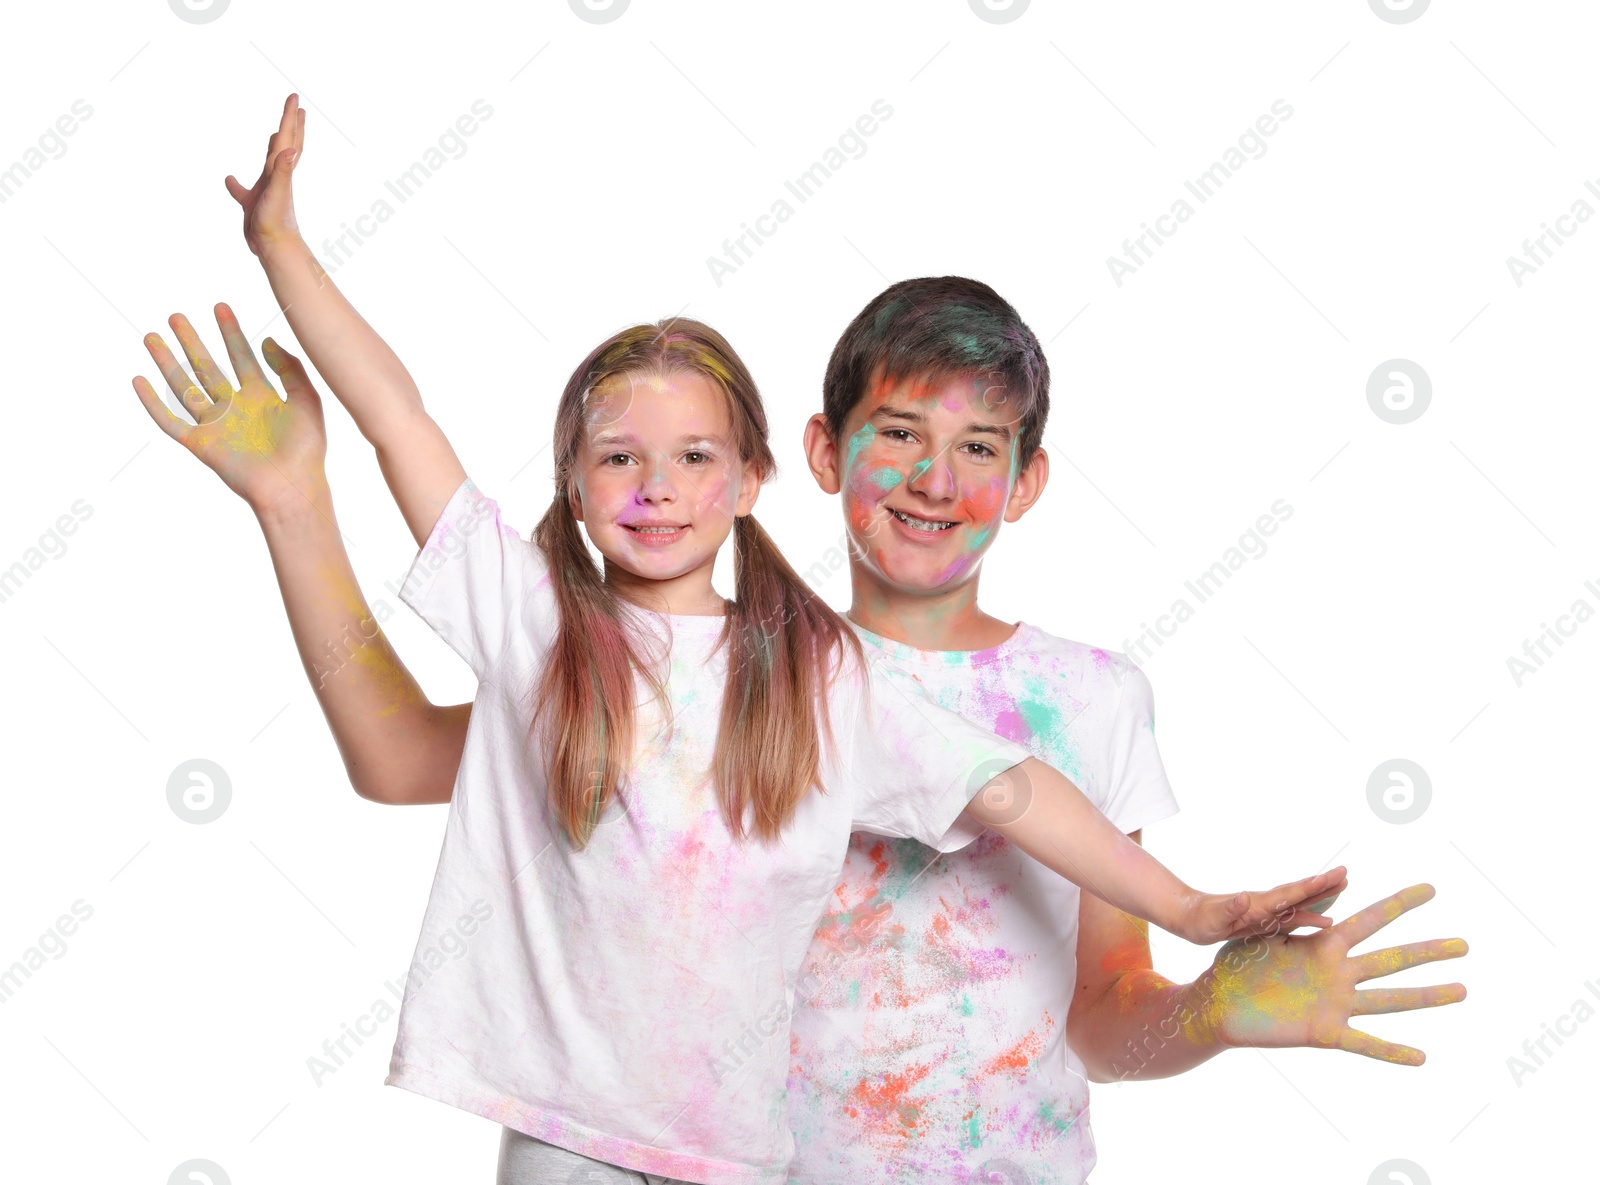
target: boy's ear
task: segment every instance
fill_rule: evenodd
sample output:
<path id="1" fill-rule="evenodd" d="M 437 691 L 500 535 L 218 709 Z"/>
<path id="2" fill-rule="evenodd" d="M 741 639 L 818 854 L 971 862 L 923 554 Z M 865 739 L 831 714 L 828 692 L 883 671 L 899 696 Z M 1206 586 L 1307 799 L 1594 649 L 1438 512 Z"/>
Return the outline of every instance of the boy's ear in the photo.
<path id="1" fill-rule="evenodd" d="M 840 493 L 842 476 L 838 468 L 838 449 L 823 413 L 817 413 L 810 418 L 805 426 L 803 443 L 809 467 L 819 487 L 830 496 Z"/>
<path id="2" fill-rule="evenodd" d="M 1015 522 L 1023 516 L 1041 496 L 1048 481 L 1049 473 L 1048 457 L 1045 448 L 1040 445 L 1029 462 L 1022 467 L 1007 503 L 1004 519 L 1007 523 Z"/>

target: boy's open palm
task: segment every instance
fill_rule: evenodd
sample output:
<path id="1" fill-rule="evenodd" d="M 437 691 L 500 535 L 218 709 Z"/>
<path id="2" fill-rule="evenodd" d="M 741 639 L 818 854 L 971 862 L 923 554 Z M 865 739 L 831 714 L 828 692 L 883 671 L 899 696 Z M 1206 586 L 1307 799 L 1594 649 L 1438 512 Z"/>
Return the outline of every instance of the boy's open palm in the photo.
<path id="1" fill-rule="evenodd" d="M 268 362 L 284 383 L 287 402 L 262 371 L 229 306 L 219 303 L 214 309 L 240 386 L 235 390 L 182 314 L 174 314 L 169 321 L 195 373 L 192 380 L 158 334 L 147 335 L 145 343 L 172 392 L 196 422 L 190 423 L 169 410 L 143 375 L 132 380 L 138 397 L 158 426 L 197 456 L 259 514 L 311 498 L 323 487 L 326 435 L 320 399 L 299 360 L 283 351 L 270 337 L 262 345 Z"/>
<path id="2" fill-rule="evenodd" d="M 1462 984 L 1358 990 L 1356 984 L 1423 963 L 1463 956 L 1468 947 L 1462 939 L 1431 940 L 1351 956 L 1350 950 L 1403 913 L 1433 898 L 1433 886 L 1421 884 L 1406 888 L 1315 934 L 1246 939 L 1225 945 L 1200 982 L 1209 989 L 1209 1004 L 1199 1010 L 1201 1019 L 1225 1046 L 1337 1048 L 1398 1064 L 1421 1065 L 1425 1059 L 1418 1049 L 1385 1041 L 1350 1027 L 1351 1016 L 1403 1011 L 1460 1002 L 1467 994 Z"/>
<path id="3" fill-rule="evenodd" d="M 278 239 L 298 237 L 298 228 L 293 209 L 291 173 L 300 156 L 304 138 L 305 114 L 298 108 L 297 95 L 291 94 L 286 101 L 278 130 L 269 139 L 264 167 L 254 187 L 247 189 L 231 174 L 224 179 L 228 192 L 240 203 L 244 213 L 244 235 L 251 251 L 260 257 L 263 247 Z"/>

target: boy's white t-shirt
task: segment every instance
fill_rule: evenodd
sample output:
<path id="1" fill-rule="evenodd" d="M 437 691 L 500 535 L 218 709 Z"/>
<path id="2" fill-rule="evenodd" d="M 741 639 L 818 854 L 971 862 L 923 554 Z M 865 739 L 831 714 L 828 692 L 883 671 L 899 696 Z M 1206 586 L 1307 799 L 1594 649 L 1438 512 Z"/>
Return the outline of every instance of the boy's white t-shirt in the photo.
<path id="1" fill-rule="evenodd" d="M 798 1146 L 789 1180 L 795 1185 L 1026 1182 L 1030 1185 L 1081 1185 L 1095 1161 L 1083 1065 L 1065 1041 L 1066 1018 L 1074 994 L 1080 890 L 992 832 L 944 857 L 918 842 L 853 835 L 843 877 L 808 953 L 792 1025 L 791 1126 Z M 1119 829 L 1131 833 L 1178 810 L 1155 745 L 1152 691 L 1146 676 L 1123 655 L 1064 640 L 1024 623 L 1000 646 L 980 651 L 923 651 L 859 630 L 862 641 L 943 706 L 1020 744 L 1068 776 Z"/>
<path id="2" fill-rule="evenodd" d="M 543 553 L 501 522 L 497 505 L 467 480 L 455 491 L 404 581 L 400 595 L 469 663 L 480 680 L 428 905 L 402 1004 L 387 1083 L 441 1100 L 575 1152 L 633 1170 L 715 1185 L 782 1182 L 794 1147 L 787 1125 L 788 1024 L 801 962 L 839 875 L 852 830 L 912 838 L 937 850 L 955 850 L 981 831 L 961 814 L 982 782 L 1031 755 L 899 684 L 849 662 L 835 681 L 828 710 L 837 749 L 824 751 L 823 792 L 807 795 L 776 845 L 734 841 L 722 822 L 709 774 L 727 667 L 722 618 L 628 613 L 669 654 L 662 666 L 673 719 L 669 730 L 638 679 L 638 740 L 621 807 L 607 812 L 586 848 L 576 852 L 548 808 L 537 744 L 529 738 L 532 690 L 554 637 L 558 614 Z"/>

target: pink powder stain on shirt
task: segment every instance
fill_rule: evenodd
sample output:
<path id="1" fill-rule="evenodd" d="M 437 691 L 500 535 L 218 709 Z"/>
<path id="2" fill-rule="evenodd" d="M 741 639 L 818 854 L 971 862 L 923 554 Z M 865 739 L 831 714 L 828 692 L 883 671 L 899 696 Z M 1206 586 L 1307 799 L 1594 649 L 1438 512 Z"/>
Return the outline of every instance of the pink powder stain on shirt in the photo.
<path id="1" fill-rule="evenodd" d="M 1032 731 L 1020 712 L 1013 708 L 1000 711 L 993 721 L 992 730 L 1004 739 L 1019 743 L 1027 742 L 1032 736 Z"/>
<path id="2" fill-rule="evenodd" d="M 1003 948 L 983 945 L 977 940 L 980 933 L 994 930 L 990 904 L 985 898 L 966 902 L 952 909 L 948 902 L 941 902 L 946 910 L 933 918 L 924 936 L 927 952 L 923 965 L 935 973 L 924 986 L 918 998 L 959 991 L 962 987 L 1004 977 L 1010 973 L 1016 960 L 1014 956 Z"/>

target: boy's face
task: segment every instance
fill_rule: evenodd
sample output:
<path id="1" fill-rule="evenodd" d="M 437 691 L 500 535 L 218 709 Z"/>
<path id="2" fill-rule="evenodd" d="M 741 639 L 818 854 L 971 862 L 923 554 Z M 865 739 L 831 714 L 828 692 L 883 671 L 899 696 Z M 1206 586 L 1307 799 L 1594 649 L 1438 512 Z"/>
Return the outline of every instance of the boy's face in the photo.
<path id="1" fill-rule="evenodd" d="M 815 416 L 807 428 L 806 445 L 813 472 L 825 491 L 842 493 L 848 529 L 853 541 L 851 564 L 891 590 L 914 594 L 942 591 L 972 580 L 1001 523 L 1019 518 L 1042 491 L 1047 465 L 1041 450 L 1029 466 L 1018 465 L 1019 419 L 1004 390 L 976 375 L 875 382 L 850 413 L 838 441 L 829 436 L 823 416 Z"/>

